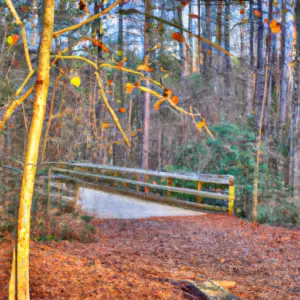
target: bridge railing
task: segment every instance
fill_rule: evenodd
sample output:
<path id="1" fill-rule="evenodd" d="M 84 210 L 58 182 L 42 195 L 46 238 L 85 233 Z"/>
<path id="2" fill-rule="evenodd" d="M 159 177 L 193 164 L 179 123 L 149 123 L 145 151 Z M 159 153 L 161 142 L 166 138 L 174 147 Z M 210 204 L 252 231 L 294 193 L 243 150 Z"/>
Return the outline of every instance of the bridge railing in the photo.
<path id="1" fill-rule="evenodd" d="M 188 203 L 195 207 L 200 208 L 224 211 L 224 208 L 201 203 L 203 198 L 222 200 L 228 203 L 226 209 L 231 216 L 233 214 L 233 210 L 235 198 L 235 190 L 234 177 L 229 175 L 202 174 L 166 172 L 114 166 L 100 165 L 88 163 L 47 162 L 43 164 L 49 166 L 48 178 L 55 176 L 67 179 L 72 179 L 83 182 L 86 178 L 94 181 L 94 183 L 109 182 L 114 184 L 115 189 L 118 184 L 122 184 L 122 188 L 128 190 L 130 186 L 135 186 L 137 192 L 140 192 L 140 187 L 144 187 L 144 192 L 149 193 L 150 189 L 157 190 L 166 191 L 168 198 L 172 198 L 172 194 L 177 193 L 196 196 L 196 203 Z M 195 182 L 195 188 L 191 187 L 177 187 L 175 181 L 177 180 L 184 182 Z M 213 184 L 218 186 L 218 190 L 208 191 L 203 190 L 203 184 Z M 173 201 L 182 202 L 181 200 L 175 199 Z"/>

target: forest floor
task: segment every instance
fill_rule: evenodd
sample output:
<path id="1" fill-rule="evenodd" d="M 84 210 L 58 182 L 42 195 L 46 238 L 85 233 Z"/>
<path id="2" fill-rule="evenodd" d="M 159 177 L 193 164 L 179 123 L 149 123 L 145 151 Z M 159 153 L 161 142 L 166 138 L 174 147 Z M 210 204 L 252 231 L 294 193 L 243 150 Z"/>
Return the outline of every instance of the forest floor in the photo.
<path id="1" fill-rule="evenodd" d="M 181 217 L 167 217 L 133 220 L 94 220 L 93 223 L 97 230 L 95 243 L 83 243 L 72 241 L 40 243 L 32 242 L 31 247 L 30 275 L 31 281 L 31 299 L 201 299 L 188 296 L 179 286 L 172 284 L 172 280 L 193 279 L 206 277 L 213 280 L 228 280 L 236 282 L 236 287 L 230 291 L 242 299 L 275 299 L 300 299 L 300 231 L 278 227 L 256 226 L 235 217 L 215 214 L 208 214 L 203 216 Z M 9 243 L 0 243 L 0 299 L 6 299 L 10 267 L 9 258 Z"/>

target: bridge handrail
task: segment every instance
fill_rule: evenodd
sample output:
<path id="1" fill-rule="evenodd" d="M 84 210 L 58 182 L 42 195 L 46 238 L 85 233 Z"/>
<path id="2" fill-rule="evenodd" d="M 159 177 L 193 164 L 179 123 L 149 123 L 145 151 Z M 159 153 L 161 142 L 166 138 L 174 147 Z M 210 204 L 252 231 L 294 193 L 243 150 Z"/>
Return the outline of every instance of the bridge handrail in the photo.
<path id="1" fill-rule="evenodd" d="M 52 165 L 56 166 L 63 165 L 68 166 L 88 168 L 119 172 L 139 174 L 145 176 L 150 176 L 167 177 L 165 178 L 171 177 L 174 179 L 178 179 L 198 182 L 199 181 L 203 183 L 212 183 L 228 185 L 234 182 L 234 177 L 230 175 L 206 174 L 184 173 L 167 172 L 163 171 L 146 170 L 134 168 L 121 167 L 117 166 L 111 166 L 95 164 L 87 163 L 78 163 L 56 162 L 45 162 L 44 165 Z"/>
<path id="2" fill-rule="evenodd" d="M 165 190 L 167 191 L 168 196 L 170 196 L 171 192 L 182 193 L 197 196 L 197 203 L 201 203 L 203 197 L 228 201 L 228 212 L 232 216 L 235 197 L 234 192 L 234 177 L 229 175 L 195 174 L 163 172 L 158 171 L 138 169 L 114 166 L 99 165 L 88 163 L 48 162 L 47 162 L 42 165 L 48 165 L 53 173 L 67 173 L 82 176 L 91 177 L 104 180 L 119 182 L 126 186 L 129 184 L 151 188 Z M 215 192 L 201 191 L 202 183 L 213 183 L 230 186 L 228 194 L 223 194 Z M 109 176 L 100 174 L 95 174 L 80 172 L 75 170 L 71 170 L 67 168 L 63 168 L 63 166 L 87 169 L 97 169 L 101 171 L 113 171 L 113 176 Z M 177 187 L 173 186 L 173 179 L 178 179 L 197 182 L 197 189 Z M 119 177 L 119 173 L 132 173 L 144 176 L 144 180 L 135 180 Z M 167 178 L 167 185 L 152 183 L 147 182 L 150 175 L 153 176 Z"/>

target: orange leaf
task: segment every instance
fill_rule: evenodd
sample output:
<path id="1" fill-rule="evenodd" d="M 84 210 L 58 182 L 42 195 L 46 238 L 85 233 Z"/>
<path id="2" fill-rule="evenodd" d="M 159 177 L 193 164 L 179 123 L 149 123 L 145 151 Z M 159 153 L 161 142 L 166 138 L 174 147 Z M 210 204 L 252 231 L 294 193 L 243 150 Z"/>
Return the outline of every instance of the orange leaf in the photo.
<path id="1" fill-rule="evenodd" d="M 210 55 L 208 56 L 212 55 L 212 50 L 208 49 L 207 51 L 207 55 Z"/>
<path id="2" fill-rule="evenodd" d="M 153 72 L 153 68 L 150 67 L 144 64 L 140 65 L 139 65 L 136 70 L 141 71 L 149 72 Z"/>
<path id="3" fill-rule="evenodd" d="M 131 136 L 134 137 L 135 137 L 136 133 L 135 132 L 131 132 Z"/>
<path id="4" fill-rule="evenodd" d="M 178 104 L 179 100 L 178 96 L 174 95 L 171 99 L 171 102 L 176 105 Z"/>
<path id="5" fill-rule="evenodd" d="M 189 17 L 192 18 L 198 18 L 198 15 L 194 14 L 189 14 Z"/>
<path id="6" fill-rule="evenodd" d="M 177 41 L 180 42 L 184 43 L 185 41 L 185 37 L 181 34 L 177 32 L 173 32 L 171 35 L 171 37 L 172 39 Z"/>
<path id="7" fill-rule="evenodd" d="M 125 113 L 126 112 L 126 108 L 122 107 L 120 108 L 119 109 L 120 114 L 121 113 Z"/>
<path id="8" fill-rule="evenodd" d="M 108 84 L 111 85 L 113 85 L 113 80 L 108 80 Z"/>
<path id="9" fill-rule="evenodd" d="M 108 51 L 109 53 L 109 50 L 107 46 L 99 40 L 94 38 L 89 38 L 90 41 L 96 46 L 100 47 L 103 51 L 107 53 Z"/>
<path id="10" fill-rule="evenodd" d="M 267 17 L 265 20 L 264 18 L 264 24 L 268 24 L 269 20 Z"/>
<path id="11" fill-rule="evenodd" d="M 254 16 L 261 17 L 262 15 L 261 11 L 260 11 L 256 9 L 252 12 L 256 15 Z"/>
<path id="12" fill-rule="evenodd" d="M 275 34 L 280 32 L 281 31 L 281 27 L 282 26 L 278 25 L 275 27 L 271 28 L 271 32 Z"/>
<path id="13" fill-rule="evenodd" d="M 245 9 L 240 9 L 240 14 L 245 14 Z"/>
<path id="14" fill-rule="evenodd" d="M 165 88 L 163 91 L 163 96 L 167 98 L 169 98 L 172 94 L 173 93 L 171 89 L 169 89 Z"/>
<path id="15" fill-rule="evenodd" d="M 82 10 L 83 10 L 87 13 L 89 13 L 89 11 L 85 1 L 84 0 L 80 0 L 78 6 L 79 9 Z"/>
<path id="16" fill-rule="evenodd" d="M 29 12 L 29 7 L 26 5 L 22 5 L 20 8 L 20 10 L 24 13 Z"/>
<path id="17" fill-rule="evenodd" d="M 157 112 L 158 111 L 162 103 L 163 103 L 168 99 L 165 98 L 163 98 L 159 100 L 154 104 L 154 108 Z"/>
<path id="18" fill-rule="evenodd" d="M 273 19 L 270 24 L 270 27 L 271 29 L 276 27 L 277 25 L 277 20 L 275 19 Z"/>
<path id="19" fill-rule="evenodd" d="M 182 7 L 184 7 L 189 4 L 190 0 L 186 0 L 182 1 Z"/>

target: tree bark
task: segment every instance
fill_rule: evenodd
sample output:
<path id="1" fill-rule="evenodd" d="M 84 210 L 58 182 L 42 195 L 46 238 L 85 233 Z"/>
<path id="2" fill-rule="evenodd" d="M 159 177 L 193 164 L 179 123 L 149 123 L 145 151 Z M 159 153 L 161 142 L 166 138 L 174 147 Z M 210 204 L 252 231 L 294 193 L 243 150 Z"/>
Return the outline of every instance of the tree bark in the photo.
<path id="1" fill-rule="evenodd" d="M 54 22 L 54 18 L 55 0 L 44 0 L 43 25 L 41 39 L 41 44 L 39 52 L 39 61 L 36 84 L 36 92 L 34 102 L 33 114 L 29 136 L 27 152 L 25 160 L 20 198 L 20 202 L 18 224 L 17 265 L 17 298 L 24 300 L 30 299 L 29 286 L 29 252 L 30 230 L 30 225 L 31 209 L 39 150 L 43 126 L 45 115 L 49 84 L 50 62 L 50 53 L 52 42 L 52 38 Z"/>
<path id="2" fill-rule="evenodd" d="M 147 169 L 149 168 L 149 148 L 150 118 L 150 99 L 151 101 L 150 93 L 146 92 L 145 94 L 144 111 L 144 130 L 143 137 L 142 160 L 142 168 Z M 144 47 L 145 59 L 144 63 L 146 64 L 148 63 L 147 58 L 147 51 L 150 47 L 150 18 L 146 16 L 145 20 L 144 31 Z M 150 15 L 151 15 L 151 0 L 145 0 L 145 12 Z M 150 89 L 150 83 L 148 79 L 146 82 L 146 87 Z"/>
<path id="3" fill-rule="evenodd" d="M 263 54 L 264 32 L 264 24 L 262 18 L 259 18 L 258 24 L 257 35 L 257 59 L 256 80 L 256 94 L 255 98 L 256 100 L 255 105 L 256 116 L 256 123 L 258 129 L 259 125 L 263 100 L 264 94 L 264 85 L 265 87 L 264 78 L 264 61 Z M 258 0 L 258 8 L 257 6 L 258 11 L 262 12 L 262 0 Z"/>

